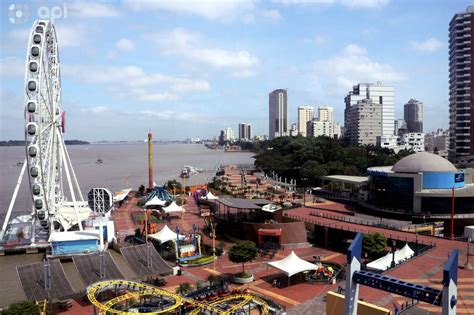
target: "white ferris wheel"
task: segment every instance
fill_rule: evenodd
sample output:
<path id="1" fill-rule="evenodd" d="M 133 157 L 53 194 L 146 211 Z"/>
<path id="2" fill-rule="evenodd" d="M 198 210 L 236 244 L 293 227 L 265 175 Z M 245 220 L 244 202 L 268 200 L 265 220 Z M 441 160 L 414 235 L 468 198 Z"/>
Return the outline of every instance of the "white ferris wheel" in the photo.
<path id="1" fill-rule="evenodd" d="M 84 230 L 80 222 L 88 217 L 90 210 L 84 200 L 64 142 L 63 136 L 65 125 L 65 116 L 61 106 L 61 87 L 60 64 L 57 37 L 54 26 L 49 20 L 39 20 L 34 23 L 31 30 L 28 43 L 25 70 L 25 141 L 26 157 L 2 230 L 5 231 L 25 169 L 27 169 L 32 205 L 32 223 L 33 231 L 39 227 L 49 232 L 56 231 L 65 231 L 78 224 L 80 230 Z M 67 186 L 63 185 L 63 181 L 67 182 Z M 32 235 L 34 241 L 34 231 Z"/>

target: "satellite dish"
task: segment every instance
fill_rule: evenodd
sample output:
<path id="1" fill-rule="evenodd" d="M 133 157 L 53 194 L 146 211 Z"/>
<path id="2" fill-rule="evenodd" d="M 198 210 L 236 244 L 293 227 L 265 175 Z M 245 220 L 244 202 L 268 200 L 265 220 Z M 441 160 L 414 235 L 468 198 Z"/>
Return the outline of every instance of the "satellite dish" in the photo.
<path id="1" fill-rule="evenodd" d="M 88 196 L 88 204 L 92 211 L 98 213 L 104 214 L 108 212 L 112 208 L 113 204 L 113 194 L 106 188 L 94 188 L 89 191 Z"/>

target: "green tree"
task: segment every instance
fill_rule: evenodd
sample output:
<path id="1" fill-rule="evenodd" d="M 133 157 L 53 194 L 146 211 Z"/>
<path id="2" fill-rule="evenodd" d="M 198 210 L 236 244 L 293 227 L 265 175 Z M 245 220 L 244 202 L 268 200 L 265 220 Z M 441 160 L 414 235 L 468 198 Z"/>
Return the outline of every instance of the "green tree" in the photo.
<path id="1" fill-rule="evenodd" d="M 209 283 L 210 285 L 217 284 L 221 281 L 221 277 L 217 275 L 213 274 L 209 274 L 206 279 Z"/>
<path id="2" fill-rule="evenodd" d="M 367 253 L 369 256 L 373 257 L 377 256 L 381 254 L 386 250 L 387 244 L 387 239 L 383 234 L 376 232 L 374 233 L 365 234 L 363 240 L 363 251 Z"/>
<path id="3" fill-rule="evenodd" d="M 39 306 L 34 302 L 30 301 L 23 301 L 15 303 L 9 305 L 7 309 L 1 311 L 1 315 L 11 315 L 24 314 L 33 315 L 40 314 Z"/>
<path id="4" fill-rule="evenodd" d="M 169 180 L 166 184 L 167 189 L 174 194 L 176 191 L 176 193 L 180 193 L 182 188 L 182 186 L 180 182 L 174 179 L 173 180 Z"/>
<path id="5" fill-rule="evenodd" d="M 245 273 L 245 263 L 253 261 L 256 258 L 258 250 L 256 244 L 251 241 L 246 240 L 244 241 L 239 241 L 229 249 L 229 258 L 231 262 L 236 263 L 242 263 L 242 273 Z"/>
<path id="6" fill-rule="evenodd" d="M 184 295 L 188 293 L 192 290 L 192 285 L 189 283 L 185 282 L 185 283 L 178 284 L 180 285 L 176 288 L 176 293 L 179 293 Z"/>

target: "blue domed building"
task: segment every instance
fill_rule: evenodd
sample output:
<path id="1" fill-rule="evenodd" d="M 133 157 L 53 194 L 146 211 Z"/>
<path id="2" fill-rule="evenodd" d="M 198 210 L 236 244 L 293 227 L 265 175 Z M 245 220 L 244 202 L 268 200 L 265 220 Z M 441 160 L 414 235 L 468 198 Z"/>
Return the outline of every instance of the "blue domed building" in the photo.
<path id="1" fill-rule="evenodd" d="M 459 170 L 448 160 L 438 155 L 426 152 L 420 152 L 408 156 L 397 162 L 394 166 L 380 167 L 373 167 L 368 169 L 367 190 L 367 205 L 387 211 L 427 217 L 447 215 L 451 213 L 453 189 L 455 200 L 455 214 L 474 214 L 474 184 L 472 184 L 473 170 Z"/>

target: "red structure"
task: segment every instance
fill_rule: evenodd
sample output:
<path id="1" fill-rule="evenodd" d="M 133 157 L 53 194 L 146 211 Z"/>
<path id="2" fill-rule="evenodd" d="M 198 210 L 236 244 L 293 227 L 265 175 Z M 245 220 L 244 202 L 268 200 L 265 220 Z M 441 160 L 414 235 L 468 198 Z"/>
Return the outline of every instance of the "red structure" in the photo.
<path id="1" fill-rule="evenodd" d="M 154 188 L 153 177 L 153 169 L 152 160 L 153 162 L 152 155 L 152 135 L 151 131 L 149 131 L 148 136 L 148 170 L 149 184 L 149 188 L 152 189 Z"/>

